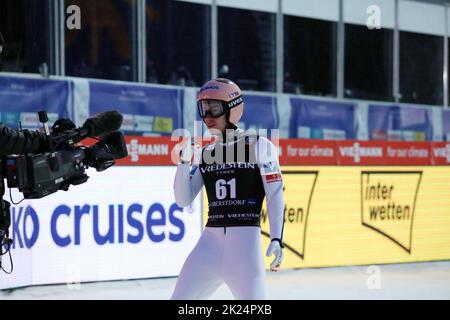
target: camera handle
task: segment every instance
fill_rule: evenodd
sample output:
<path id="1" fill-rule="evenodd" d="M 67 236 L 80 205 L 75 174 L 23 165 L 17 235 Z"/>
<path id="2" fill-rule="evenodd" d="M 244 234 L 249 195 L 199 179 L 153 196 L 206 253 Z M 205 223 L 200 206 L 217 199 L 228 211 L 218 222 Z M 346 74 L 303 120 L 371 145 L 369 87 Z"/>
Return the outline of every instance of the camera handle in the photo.
<path id="1" fill-rule="evenodd" d="M 39 121 L 42 123 L 47 142 L 50 153 L 50 157 L 49 162 L 50 166 L 53 171 L 57 171 L 59 169 L 58 167 L 58 163 L 56 157 L 56 153 L 55 153 L 53 144 L 50 138 L 50 130 L 48 124 L 49 119 L 47 113 L 44 109 L 44 111 L 39 111 L 38 113 Z"/>

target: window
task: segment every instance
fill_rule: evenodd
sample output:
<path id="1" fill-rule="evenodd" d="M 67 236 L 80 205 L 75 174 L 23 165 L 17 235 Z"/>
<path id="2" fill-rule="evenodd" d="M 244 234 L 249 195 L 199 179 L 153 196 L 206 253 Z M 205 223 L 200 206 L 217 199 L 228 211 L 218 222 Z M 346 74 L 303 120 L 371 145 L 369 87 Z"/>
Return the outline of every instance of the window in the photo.
<path id="1" fill-rule="evenodd" d="M 193 86 L 200 86 L 210 78 L 210 58 L 211 54 L 210 43 L 210 7 L 205 5 L 176 1 L 147 0 L 146 6 L 147 22 L 147 82 Z"/>
<path id="2" fill-rule="evenodd" d="M 352 98 L 375 100 L 393 100 L 392 87 L 393 45 L 393 31 L 389 29 L 369 29 L 365 26 L 345 24 L 345 97 Z"/>
<path id="3" fill-rule="evenodd" d="M 6 43 L 0 64 L 0 71 L 32 73 L 39 73 L 39 66 L 45 63 L 50 67 L 49 48 L 48 1 L 43 0 L 2 0 L 0 3 L 0 29 L 5 39 Z"/>
<path id="4" fill-rule="evenodd" d="M 272 91 L 276 91 L 276 15 L 272 13 L 254 11 L 223 7 L 218 7 L 218 75 L 234 81 L 244 90 Z"/>
<path id="5" fill-rule="evenodd" d="M 285 50 L 284 61 L 284 91 L 289 93 L 306 94 L 326 96 L 336 96 L 336 61 L 337 23 L 300 17 L 284 15 L 284 46 Z"/>
<path id="6" fill-rule="evenodd" d="M 405 102 L 422 104 L 443 105 L 443 84 L 442 80 L 443 60 L 443 38 L 439 36 L 428 35 L 408 32 L 400 32 L 400 85 L 401 101 Z"/>
<path id="7" fill-rule="evenodd" d="M 132 67 L 132 19 L 133 1 L 119 0 L 73 0 L 69 1 L 65 0 L 66 7 L 70 5 L 76 5 L 80 7 L 81 13 L 81 30 L 71 30 L 65 29 L 65 42 L 66 74 L 72 76 L 97 78 L 119 80 L 132 80 L 133 76 Z"/>

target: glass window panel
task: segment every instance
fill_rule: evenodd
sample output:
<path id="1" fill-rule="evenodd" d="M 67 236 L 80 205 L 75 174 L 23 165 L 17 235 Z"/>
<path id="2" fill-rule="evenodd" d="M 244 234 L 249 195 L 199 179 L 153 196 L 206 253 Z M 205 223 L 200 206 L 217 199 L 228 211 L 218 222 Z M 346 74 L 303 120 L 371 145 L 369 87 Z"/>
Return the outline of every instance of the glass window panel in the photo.
<path id="1" fill-rule="evenodd" d="M 270 91 L 276 91 L 276 15 L 272 13 L 262 12 L 231 8 L 218 7 L 218 72 L 219 76 L 225 77 L 236 82 L 241 88 L 247 90 Z"/>
<path id="2" fill-rule="evenodd" d="M 400 86 L 401 102 L 424 104 L 443 105 L 443 80 L 442 76 L 443 64 L 443 38 L 439 36 L 435 36 L 408 32 L 400 32 Z"/>
<path id="3" fill-rule="evenodd" d="M 167 84 L 194 86 L 200 86 L 210 78 L 211 53 L 210 44 L 210 6 L 206 5 L 177 1 L 146 0 L 147 26 L 147 58 L 146 62 L 147 72 L 147 82 Z"/>
<path id="4" fill-rule="evenodd" d="M 40 64 L 46 63 L 48 68 L 50 66 L 49 51 L 49 45 L 48 2 L 45 0 L 0 0 L 0 29 L 6 42 L 0 62 L 0 70 L 10 72 L 38 73 Z"/>
<path id="5" fill-rule="evenodd" d="M 132 55 L 133 50 L 132 45 L 133 41 L 132 36 L 132 21 L 133 1 L 121 0 L 66 0 L 65 5 L 76 5 L 80 7 L 81 13 L 81 30 L 73 30 L 65 29 L 65 42 L 66 74 L 72 76 L 119 80 L 132 80 L 133 76 L 132 67 Z"/>
<path id="6" fill-rule="evenodd" d="M 345 24 L 345 97 L 363 99 L 393 101 L 392 88 L 393 52 L 393 31 L 389 29 L 369 29 L 365 26 Z"/>
<path id="7" fill-rule="evenodd" d="M 300 94 L 306 94 L 326 96 L 336 96 L 336 63 L 337 23 L 328 21 L 285 15 L 284 20 L 284 92 Z"/>

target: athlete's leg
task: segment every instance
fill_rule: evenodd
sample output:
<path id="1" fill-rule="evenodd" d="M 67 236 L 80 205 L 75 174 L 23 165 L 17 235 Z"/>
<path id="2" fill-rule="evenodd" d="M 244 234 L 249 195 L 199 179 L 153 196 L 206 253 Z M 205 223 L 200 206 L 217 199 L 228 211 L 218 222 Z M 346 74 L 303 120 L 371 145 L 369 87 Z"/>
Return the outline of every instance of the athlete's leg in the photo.
<path id="1" fill-rule="evenodd" d="M 233 227 L 227 229 L 227 235 L 225 243 L 225 255 L 223 272 L 225 281 L 236 299 L 243 300 L 262 300 L 267 298 L 266 285 L 265 263 L 262 251 L 261 232 L 259 227 Z"/>
<path id="2" fill-rule="evenodd" d="M 222 259 L 222 247 L 220 231 L 215 228 L 206 228 L 202 234 L 198 242 L 186 260 L 182 268 L 181 272 L 177 281 L 175 289 L 171 299 L 181 300 L 206 299 L 214 293 L 223 282 L 219 272 Z"/>

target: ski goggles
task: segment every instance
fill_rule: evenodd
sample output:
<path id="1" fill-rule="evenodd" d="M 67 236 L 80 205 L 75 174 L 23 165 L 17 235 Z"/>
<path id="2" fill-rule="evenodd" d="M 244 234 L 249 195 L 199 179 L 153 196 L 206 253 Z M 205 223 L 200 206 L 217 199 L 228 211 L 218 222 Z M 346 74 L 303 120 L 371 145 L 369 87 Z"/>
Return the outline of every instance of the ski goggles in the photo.
<path id="1" fill-rule="evenodd" d="M 203 118 L 207 117 L 209 115 L 213 118 L 217 118 L 225 114 L 227 110 L 228 110 L 240 104 L 243 100 L 242 96 L 240 96 L 228 102 L 223 102 L 225 101 L 210 99 L 200 100 L 198 103 L 198 109 L 200 117 Z"/>

